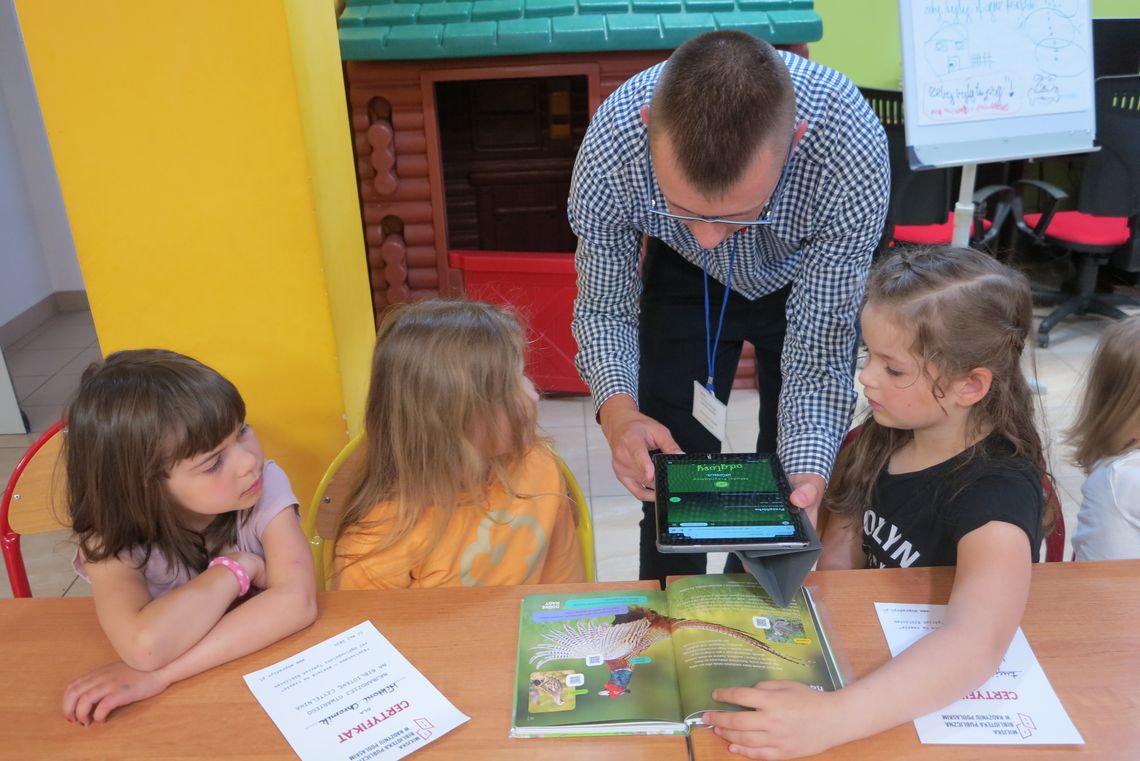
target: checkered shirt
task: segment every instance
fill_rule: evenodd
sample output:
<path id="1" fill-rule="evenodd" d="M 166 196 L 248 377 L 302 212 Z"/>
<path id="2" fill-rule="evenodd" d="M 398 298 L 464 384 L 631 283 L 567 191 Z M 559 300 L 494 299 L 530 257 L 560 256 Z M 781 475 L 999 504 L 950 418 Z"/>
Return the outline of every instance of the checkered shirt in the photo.
<path id="1" fill-rule="evenodd" d="M 779 433 L 778 453 L 788 473 L 816 473 L 828 478 L 839 443 L 851 419 L 856 398 L 851 378 L 857 314 L 872 254 L 880 236 L 888 202 L 889 168 L 886 139 L 881 125 L 853 84 L 838 72 L 783 51 L 796 93 L 797 119 L 807 120 L 808 129 L 793 153 L 769 226 L 746 228 L 737 233 L 737 254 L 731 289 L 752 301 L 792 283 L 786 308 L 788 324 L 782 359 L 783 385 L 778 413 Z M 648 214 L 646 174 L 648 135 L 638 110 L 649 103 L 663 63 L 633 77 L 606 99 L 593 117 L 576 159 L 568 205 L 569 222 L 579 240 L 576 257 L 578 295 L 574 305 L 572 330 L 579 347 L 575 363 L 593 395 L 596 410 L 607 398 L 622 392 L 637 400 L 639 299 L 642 287 L 638 264 L 643 233 L 662 240 L 699 268 L 702 264 L 702 252 L 684 223 Z M 724 284 L 732 242 L 728 239 L 709 253 L 709 275 Z M 654 178 L 653 189 L 662 208 L 665 203 Z"/>

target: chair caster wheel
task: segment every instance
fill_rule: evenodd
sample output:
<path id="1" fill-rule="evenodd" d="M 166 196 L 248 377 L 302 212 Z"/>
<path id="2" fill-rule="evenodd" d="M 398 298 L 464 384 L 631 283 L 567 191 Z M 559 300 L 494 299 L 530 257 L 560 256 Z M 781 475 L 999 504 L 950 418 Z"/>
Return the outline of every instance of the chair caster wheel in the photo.
<path id="1" fill-rule="evenodd" d="M 1037 341 L 1038 347 L 1042 349 L 1048 348 L 1050 340 L 1048 334 L 1039 334 Z"/>

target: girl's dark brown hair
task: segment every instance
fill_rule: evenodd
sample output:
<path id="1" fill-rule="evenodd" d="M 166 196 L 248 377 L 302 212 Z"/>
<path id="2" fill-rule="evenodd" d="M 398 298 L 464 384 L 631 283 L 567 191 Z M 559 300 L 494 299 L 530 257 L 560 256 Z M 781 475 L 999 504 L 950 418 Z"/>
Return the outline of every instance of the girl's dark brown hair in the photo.
<path id="1" fill-rule="evenodd" d="M 908 326 L 916 334 L 911 350 L 919 359 L 921 370 L 932 382 L 935 399 L 943 398 L 942 379 L 962 378 L 975 368 L 987 368 L 992 374 L 991 388 L 984 398 L 971 408 L 967 421 L 967 440 L 975 440 L 988 429 L 1011 442 L 1015 456 L 1033 464 L 1044 478 L 1048 473 L 1043 446 L 1036 424 L 1032 395 L 1021 367 L 1021 356 L 1032 333 L 1032 299 L 1027 278 L 989 256 L 972 249 L 945 247 L 903 250 L 878 263 L 868 278 L 865 302 L 887 311 L 898 324 Z M 879 425 L 869 413 L 858 435 L 845 452 L 844 465 L 834 473 L 823 503 L 833 512 L 860 517 L 870 502 L 875 482 L 892 453 L 913 437 L 913 432 Z M 1056 518 L 1056 502 L 1047 503 L 1043 523 L 1046 535 Z"/>
<path id="2" fill-rule="evenodd" d="M 193 572 L 204 571 L 210 558 L 237 540 L 237 511 L 219 515 L 202 533 L 186 527 L 179 518 L 183 509 L 171 496 L 165 483 L 174 463 L 215 449 L 245 421 L 245 404 L 236 388 L 220 374 L 189 357 L 160 349 L 118 351 L 84 372 L 80 388 L 66 410 L 67 428 L 64 444 L 70 518 L 85 560 L 96 562 L 142 549 L 141 567 L 157 549 L 165 556 L 172 572 L 179 566 Z"/>

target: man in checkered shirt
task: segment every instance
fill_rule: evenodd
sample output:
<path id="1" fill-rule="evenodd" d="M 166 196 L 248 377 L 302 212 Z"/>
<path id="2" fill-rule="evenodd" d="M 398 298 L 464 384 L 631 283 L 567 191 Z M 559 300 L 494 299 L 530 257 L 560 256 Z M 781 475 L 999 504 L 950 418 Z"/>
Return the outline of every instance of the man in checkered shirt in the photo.
<path id="1" fill-rule="evenodd" d="M 569 198 L 569 221 L 579 240 L 576 256 L 578 290 L 572 328 L 579 347 L 576 363 L 593 396 L 598 418 L 612 451 L 614 473 L 632 494 L 645 501 L 641 526 L 640 576 L 644 579 L 706 571 L 705 555 L 657 553 L 651 451 L 719 452 L 721 442 L 693 417 L 694 382 L 706 387 L 709 349 L 714 352 L 713 384 L 716 398 L 727 403 L 743 340 L 755 345 L 760 401 L 758 451 L 777 451 L 794 489 L 791 500 L 814 520 L 839 443 L 850 421 L 855 401 L 852 378 L 857 312 L 872 254 L 882 230 L 888 200 L 889 170 L 886 142 L 881 125 L 855 87 L 844 76 L 738 31 L 707 32 L 679 47 L 667 62 L 635 75 L 608 98 L 594 115 L 577 157 Z M 732 554 L 727 571 L 741 568 Z"/>

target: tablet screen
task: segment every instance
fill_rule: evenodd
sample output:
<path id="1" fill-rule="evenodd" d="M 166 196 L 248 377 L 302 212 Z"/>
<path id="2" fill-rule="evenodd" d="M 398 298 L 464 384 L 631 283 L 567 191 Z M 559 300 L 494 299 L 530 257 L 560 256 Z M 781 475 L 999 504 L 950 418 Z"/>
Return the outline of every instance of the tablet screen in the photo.
<path id="1" fill-rule="evenodd" d="M 678 462 L 669 464 L 669 486 L 673 493 L 756 493 L 779 494 L 779 486 L 775 475 L 772 471 L 769 461 L 765 459 L 734 462 Z"/>
<path id="2" fill-rule="evenodd" d="M 748 546 L 804 546 L 807 541 L 800 527 L 798 511 L 794 514 L 788 507 L 786 482 L 771 456 L 754 454 L 740 455 L 661 455 L 656 458 L 658 544 L 663 548 L 703 548 L 724 546 L 742 550 Z"/>

